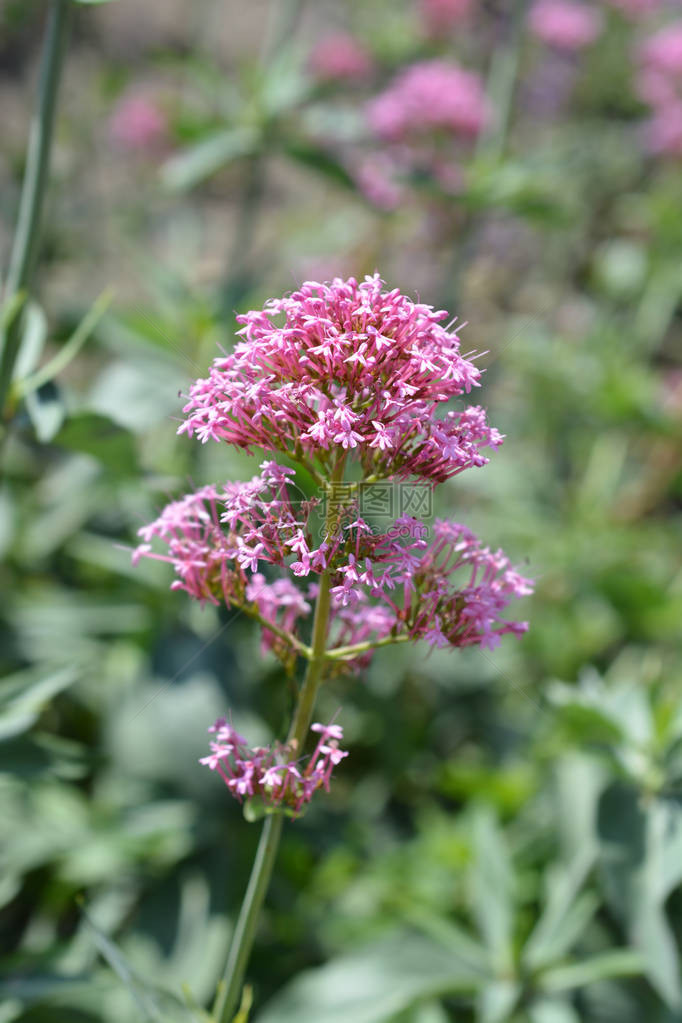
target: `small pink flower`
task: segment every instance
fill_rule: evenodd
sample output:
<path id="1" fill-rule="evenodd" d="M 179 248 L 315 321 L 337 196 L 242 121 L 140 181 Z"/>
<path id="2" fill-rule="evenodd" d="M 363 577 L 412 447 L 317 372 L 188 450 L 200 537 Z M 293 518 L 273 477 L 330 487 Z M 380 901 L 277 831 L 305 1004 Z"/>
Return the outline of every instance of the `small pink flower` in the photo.
<path id="1" fill-rule="evenodd" d="M 167 133 L 167 123 L 164 115 L 156 103 L 143 95 L 130 94 L 119 101 L 114 110 L 109 123 L 110 136 L 114 143 L 125 149 L 142 152 L 154 150 L 165 140 Z"/>
<path id="2" fill-rule="evenodd" d="M 309 59 L 309 65 L 312 72 L 318 79 L 328 81 L 353 81 L 366 79 L 373 71 L 373 62 L 368 52 L 352 34 L 343 32 L 337 32 L 320 40 L 313 49 Z"/>
<path id="3" fill-rule="evenodd" d="M 532 32 L 545 43 L 559 50 L 571 52 L 580 50 L 594 42 L 601 33 L 603 21 L 600 13 L 575 0 L 537 0 L 530 11 L 529 26 Z"/>
<path id="4" fill-rule="evenodd" d="M 301 770 L 298 762 L 291 759 L 292 747 L 276 742 L 272 746 L 248 748 L 240 736 L 239 746 L 225 740 L 237 735 L 221 719 L 208 731 L 217 735 L 217 740 L 211 743 L 212 755 L 200 759 L 200 763 L 218 771 L 229 790 L 240 802 L 245 798 L 259 798 L 267 809 L 286 809 L 295 816 L 321 786 L 328 791 L 332 770 L 349 754 L 337 746 L 344 735 L 340 725 L 315 725 L 312 730 L 323 733 L 305 770 Z"/>

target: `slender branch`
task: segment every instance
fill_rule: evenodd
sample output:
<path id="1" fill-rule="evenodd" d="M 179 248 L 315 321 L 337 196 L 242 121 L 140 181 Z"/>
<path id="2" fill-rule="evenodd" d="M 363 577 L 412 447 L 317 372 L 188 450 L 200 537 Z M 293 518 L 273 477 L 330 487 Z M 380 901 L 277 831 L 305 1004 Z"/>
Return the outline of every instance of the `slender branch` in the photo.
<path id="1" fill-rule="evenodd" d="M 294 649 L 303 657 L 307 660 L 310 660 L 312 656 L 312 648 L 303 643 L 289 631 L 284 629 L 273 622 L 261 616 L 258 611 L 250 609 L 248 605 L 234 605 L 239 607 L 242 612 L 260 624 L 262 628 L 272 633 Z"/>
<path id="2" fill-rule="evenodd" d="M 481 134 L 477 149 L 478 154 L 496 161 L 502 157 L 506 148 L 523 38 L 524 34 L 525 16 L 528 0 L 516 0 L 509 19 L 507 40 L 495 49 L 488 77 L 487 92 L 494 114 L 487 128 Z"/>
<path id="3" fill-rule="evenodd" d="M 238 1006 L 245 973 L 254 939 L 258 920 L 273 869 L 282 829 L 282 816 L 276 813 L 269 816 L 264 823 L 249 882 L 232 939 L 223 978 L 219 988 L 212 1016 L 215 1023 L 230 1023 Z M 312 642 L 307 670 L 300 690 L 289 733 L 288 742 L 301 749 L 312 719 L 315 700 L 325 667 L 325 647 L 330 608 L 330 572 L 324 572 L 321 576 L 314 616 Z M 332 485 L 343 480 L 345 452 L 338 460 L 331 478 Z M 331 528 L 333 506 L 330 501 L 327 511 L 326 532 Z"/>
<path id="4" fill-rule="evenodd" d="M 23 184 L 16 230 L 13 242 L 6 285 L 5 299 L 10 300 L 17 292 L 28 290 L 37 252 L 48 172 L 59 84 L 66 46 L 71 0 L 51 0 L 43 50 L 40 78 L 38 107 L 31 125 Z M 16 316 L 5 334 L 0 359 L 0 415 L 4 411 L 22 335 L 23 316 Z"/>
<path id="5" fill-rule="evenodd" d="M 338 647 L 325 652 L 323 656 L 327 660 L 342 660 L 347 659 L 377 648 L 409 641 L 413 638 L 407 634 L 402 634 L 398 636 L 389 636 L 377 641 L 368 641 L 353 645 L 342 647 Z"/>

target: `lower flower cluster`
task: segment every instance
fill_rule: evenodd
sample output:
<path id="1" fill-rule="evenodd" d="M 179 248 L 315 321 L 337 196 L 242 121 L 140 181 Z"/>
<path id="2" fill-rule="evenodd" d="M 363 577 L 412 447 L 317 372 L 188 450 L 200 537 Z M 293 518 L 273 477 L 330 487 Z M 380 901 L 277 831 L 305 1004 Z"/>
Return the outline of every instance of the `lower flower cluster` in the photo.
<path id="1" fill-rule="evenodd" d="M 207 730 L 216 736 L 210 743 L 211 753 L 199 761 L 219 773 L 233 796 L 241 802 L 245 799 L 259 799 L 266 811 L 282 810 L 296 816 L 311 799 L 314 792 L 321 787 L 328 791 L 333 768 L 349 754 L 339 748 L 339 742 L 344 736 L 340 725 L 315 723 L 311 730 L 320 735 L 313 755 L 304 766 L 301 758 L 292 759 L 293 750 L 292 744 L 275 743 L 268 747 L 249 747 L 246 741 L 223 717 Z"/>

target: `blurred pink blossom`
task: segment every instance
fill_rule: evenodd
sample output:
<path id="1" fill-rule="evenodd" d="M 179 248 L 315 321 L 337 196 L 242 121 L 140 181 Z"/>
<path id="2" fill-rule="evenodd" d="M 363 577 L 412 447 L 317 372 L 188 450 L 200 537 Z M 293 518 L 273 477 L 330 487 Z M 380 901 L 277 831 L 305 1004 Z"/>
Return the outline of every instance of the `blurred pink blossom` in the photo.
<path id="1" fill-rule="evenodd" d="M 653 154 L 682 155 L 682 101 L 676 100 L 655 109 L 652 117 L 643 124 L 643 132 L 644 144 Z"/>
<path id="2" fill-rule="evenodd" d="M 398 166 L 388 153 L 371 153 L 363 156 L 359 162 L 351 171 L 362 194 L 374 205 L 383 210 L 392 210 L 398 207 L 405 197 L 405 189 L 399 179 Z"/>
<path id="3" fill-rule="evenodd" d="M 529 24 L 530 29 L 540 40 L 556 49 L 572 52 L 579 50 L 594 42 L 601 32 L 603 22 L 600 13 L 575 0 L 537 0 L 530 11 Z"/>
<path id="4" fill-rule="evenodd" d="M 656 107 L 664 106 L 676 100 L 676 92 L 675 85 L 668 76 L 653 68 L 642 68 L 638 73 L 635 80 L 635 90 L 640 99 L 649 106 Z"/>
<path id="5" fill-rule="evenodd" d="M 420 0 L 418 9 L 421 21 L 428 34 L 433 35 L 448 31 L 458 23 L 466 19 L 472 10 L 472 0 Z"/>
<path id="6" fill-rule="evenodd" d="M 659 10 L 661 6 L 661 0 L 605 0 L 605 2 L 618 9 L 627 16 L 634 19 L 648 15 Z"/>
<path id="7" fill-rule="evenodd" d="M 400 72 L 387 89 L 370 102 L 367 113 L 370 125 L 376 134 L 385 140 L 394 141 L 422 135 L 436 129 L 471 137 L 476 136 L 487 121 L 489 114 L 482 81 L 478 74 L 464 70 L 454 62 L 435 59 L 417 63 Z"/>
<path id="8" fill-rule="evenodd" d="M 320 39 L 311 53 L 309 60 L 309 66 L 313 74 L 320 80 L 335 81 L 351 81 L 368 78 L 373 69 L 373 62 L 368 52 L 354 36 L 348 33 L 338 32 Z"/>
<path id="9" fill-rule="evenodd" d="M 153 150 L 165 139 L 167 132 L 167 122 L 163 113 L 155 102 L 144 95 L 132 93 L 120 99 L 113 111 L 109 123 L 109 131 L 112 141 L 121 147 L 133 151 L 146 151 Z"/>
<path id="10" fill-rule="evenodd" d="M 668 76 L 682 78 L 682 22 L 678 21 L 667 26 L 648 38 L 641 47 L 639 53 L 640 61 L 644 68 Z"/>

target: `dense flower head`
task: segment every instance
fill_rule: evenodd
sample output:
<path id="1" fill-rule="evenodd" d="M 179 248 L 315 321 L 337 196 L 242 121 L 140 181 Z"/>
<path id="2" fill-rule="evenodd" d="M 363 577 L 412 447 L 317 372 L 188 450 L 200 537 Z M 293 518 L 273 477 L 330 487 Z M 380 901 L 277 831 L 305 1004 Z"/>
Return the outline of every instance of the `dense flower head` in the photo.
<path id="1" fill-rule="evenodd" d="M 504 437 L 488 425 L 483 409 L 476 405 L 437 416 L 438 406 L 479 386 L 481 373 L 470 359 L 461 354 L 458 333 L 441 324 L 448 314 L 386 289 L 378 274 L 361 281 L 336 279 L 329 283 L 307 282 L 289 296 L 268 301 L 263 309 L 239 316 L 241 341 L 233 353 L 215 360 L 207 378 L 194 382 L 184 410 L 188 417 L 179 429 L 202 440 L 223 440 L 249 450 L 254 446 L 286 453 L 309 468 L 322 467 L 324 476 L 341 448 L 359 458 L 366 476 L 377 478 L 420 476 L 439 483 L 472 466 L 483 466 L 488 460 L 480 449 L 497 447 Z"/>
<path id="2" fill-rule="evenodd" d="M 475 138 L 487 122 L 489 115 L 483 84 L 479 74 L 465 70 L 452 61 L 433 59 L 416 63 L 400 72 L 386 90 L 372 100 L 368 107 L 368 119 L 373 131 L 380 137 L 388 141 L 419 138 L 436 130 L 449 134 Z"/>
<path id="3" fill-rule="evenodd" d="M 326 81 L 354 81 L 364 79 L 371 74 L 373 66 L 371 56 L 359 41 L 352 34 L 340 31 L 324 37 L 315 46 L 310 55 L 309 64 L 311 71 L 318 79 Z"/>
<path id="4" fill-rule="evenodd" d="M 599 12 L 576 0 L 537 0 L 530 11 L 529 26 L 534 35 L 555 49 L 567 51 L 577 51 L 593 43 L 602 31 L 602 18 Z"/>
<path id="5" fill-rule="evenodd" d="M 311 730 L 319 735 L 314 753 L 305 763 L 302 757 L 295 758 L 293 745 L 276 742 L 267 747 L 249 747 L 246 740 L 223 717 L 207 730 L 214 736 L 210 743 L 211 754 L 200 759 L 200 763 L 216 771 L 223 779 L 231 794 L 241 802 L 245 799 L 259 801 L 267 811 L 282 810 L 293 816 L 298 815 L 305 804 L 309 803 L 315 791 L 322 787 L 328 792 L 333 769 L 349 754 L 338 747 L 344 735 L 341 726 L 331 723 L 327 725 L 315 723 Z"/>
<path id="6" fill-rule="evenodd" d="M 356 501 L 350 498 L 322 539 L 314 543 L 313 516 L 315 501 L 292 502 L 287 487 L 288 470 L 266 462 L 260 476 L 245 484 L 230 484 L 222 490 L 207 487 L 168 506 L 154 523 L 140 531 L 143 540 L 134 557 L 146 556 L 172 562 L 178 578 L 172 586 L 184 589 L 197 599 L 238 607 L 259 618 L 263 629 L 263 644 L 286 663 L 297 654 L 290 638 L 300 643 L 299 627 L 308 618 L 322 572 L 329 573 L 331 610 L 327 647 L 335 649 L 384 641 L 425 640 L 433 646 L 495 646 L 503 633 L 523 633 L 527 623 L 508 622 L 501 615 L 512 599 L 531 593 L 533 584 L 514 570 L 501 551 L 492 552 L 462 525 L 438 520 L 429 542 L 427 525 L 410 516 L 401 516 L 386 531 L 375 531 L 359 513 Z M 355 670 L 367 665 L 372 649 L 339 657 L 340 668 Z M 166 543 L 168 554 L 155 553 L 150 543 L 156 538 Z M 269 565 L 287 573 L 273 580 L 264 574 Z"/>

